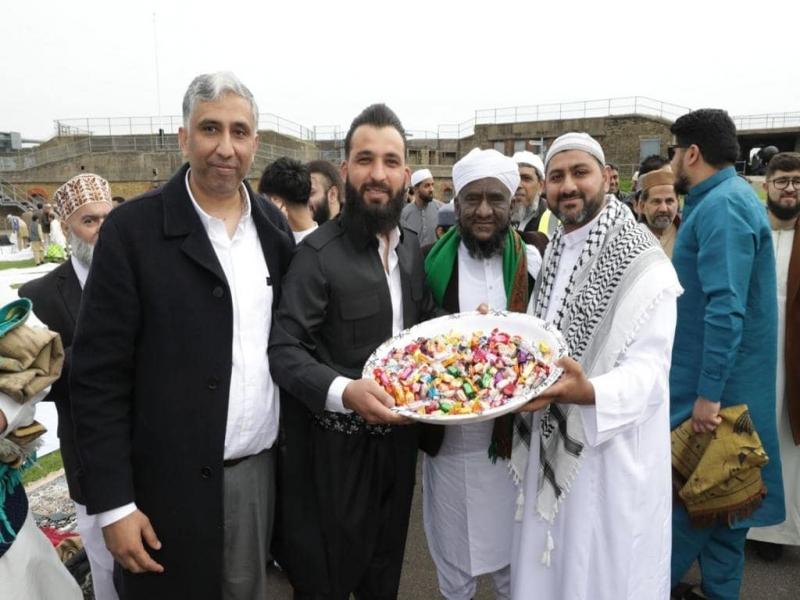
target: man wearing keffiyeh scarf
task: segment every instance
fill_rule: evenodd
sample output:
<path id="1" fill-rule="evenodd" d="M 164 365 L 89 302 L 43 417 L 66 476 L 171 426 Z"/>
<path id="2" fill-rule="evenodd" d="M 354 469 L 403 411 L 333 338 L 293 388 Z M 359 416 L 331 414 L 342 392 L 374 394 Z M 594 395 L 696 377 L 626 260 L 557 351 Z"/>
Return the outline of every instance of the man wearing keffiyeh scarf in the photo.
<path id="1" fill-rule="evenodd" d="M 568 133 L 553 142 L 546 157 L 545 191 L 549 208 L 562 221 L 546 251 L 530 310 L 538 317 L 557 324 L 566 339 L 571 357 L 561 361 L 564 372 L 560 380 L 516 417 L 511 469 L 519 490 L 512 562 L 512 596 L 516 598 L 538 597 L 556 599 L 667 598 L 669 594 L 670 469 L 668 375 L 676 314 L 676 298 L 681 292 L 674 270 L 653 236 L 638 227 L 627 209 L 612 196 L 607 196 L 609 178 L 601 146 L 587 134 Z"/>

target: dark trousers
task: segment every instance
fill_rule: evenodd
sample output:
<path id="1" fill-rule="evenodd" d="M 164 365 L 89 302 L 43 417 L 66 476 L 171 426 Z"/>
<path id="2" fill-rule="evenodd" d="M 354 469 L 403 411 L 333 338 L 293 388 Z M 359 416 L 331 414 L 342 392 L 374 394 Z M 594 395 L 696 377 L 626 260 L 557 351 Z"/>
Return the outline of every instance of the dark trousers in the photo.
<path id="1" fill-rule="evenodd" d="M 360 433 L 351 435 L 325 430 L 311 424 L 308 454 L 310 480 L 306 489 L 313 498 L 313 518 L 302 514 L 303 501 L 294 505 L 295 510 L 283 503 L 281 527 L 287 565 L 280 554 L 277 561 L 286 568 L 297 599 L 347 600 L 351 593 L 363 600 L 389 600 L 397 597 L 414 486 L 417 449 L 417 428 L 413 426 L 396 427 L 386 437 Z"/>

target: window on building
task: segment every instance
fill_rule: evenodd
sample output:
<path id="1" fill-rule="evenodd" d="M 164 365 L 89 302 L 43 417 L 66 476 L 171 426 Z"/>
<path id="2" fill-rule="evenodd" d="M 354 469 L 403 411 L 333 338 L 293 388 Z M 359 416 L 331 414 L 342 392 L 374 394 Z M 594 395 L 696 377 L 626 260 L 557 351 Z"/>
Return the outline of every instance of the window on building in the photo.
<path id="1" fill-rule="evenodd" d="M 661 143 L 660 138 L 642 138 L 640 141 L 640 155 L 639 162 L 643 161 L 647 157 L 653 155 L 661 155 Z"/>
<path id="2" fill-rule="evenodd" d="M 451 165 L 455 164 L 456 160 L 456 152 L 439 152 L 439 165 Z"/>
<path id="3" fill-rule="evenodd" d="M 505 152 L 505 148 L 506 144 L 505 141 L 495 141 L 494 144 L 494 149 L 499 152 L 504 154 Z"/>
<path id="4" fill-rule="evenodd" d="M 514 143 L 514 152 L 518 152 L 525 151 L 527 148 L 527 141 L 525 140 L 515 140 Z"/>
<path id="5" fill-rule="evenodd" d="M 411 149 L 408 152 L 408 162 L 412 164 L 421 164 L 421 150 Z"/>

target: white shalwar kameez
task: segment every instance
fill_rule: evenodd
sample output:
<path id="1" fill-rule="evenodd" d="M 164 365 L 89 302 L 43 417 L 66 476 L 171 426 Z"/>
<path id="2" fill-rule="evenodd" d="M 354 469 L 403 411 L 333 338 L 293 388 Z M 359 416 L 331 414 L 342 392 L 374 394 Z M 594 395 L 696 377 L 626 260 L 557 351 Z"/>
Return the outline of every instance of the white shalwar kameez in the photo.
<path id="1" fill-rule="evenodd" d="M 436 457 L 423 456 L 423 522 L 430 552 L 436 566 L 441 594 L 449 600 L 468 600 L 474 596 L 477 576 L 491 572 L 497 599 L 510 598 L 509 570 L 513 524 L 509 516 L 513 515 L 517 491 L 509 475 L 507 460 L 499 459 L 493 465 L 488 456 L 494 421 L 460 426 L 446 426 L 442 445 Z M 472 259 L 462 242 L 458 249 L 459 302 L 462 311 L 474 310 L 483 302 L 493 308 L 505 308 L 507 301 L 503 280 L 501 256 L 485 259 Z M 529 273 L 537 277 L 542 258 L 534 247 L 526 246 Z"/>
<path id="2" fill-rule="evenodd" d="M 670 595 L 671 512 L 671 474 L 668 377 L 676 318 L 677 279 L 669 263 L 648 269 L 634 285 L 632 297 L 636 298 L 636 290 L 662 290 L 653 306 L 639 306 L 640 314 L 620 311 L 613 317 L 626 324 L 640 323 L 633 340 L 609 373 L 588 373 L 595 390 L 596 405 L 580 407 L 587 440 L 575 478 L 551 525 L 536 511 L 539 458 L 539 412 L 534 414 L 529 458 L 524 483 L 525 504 L 521 522 L 515 523 L 511 570 L 512 598 L 522 600 L 581 600 L 630 599 L 667 600 Z M 551 322 L 561 302 L 571 273 L 593 224 L 567 234 L 546 317 Z M 543 564 L 543 553 L 547 547 L 548 533 L 552 536 L 551 566 Z"/>
<path id="3" fill-rule="evenodd" d="M 751 528 L 748 533 L 748 539 L 778 544 L 800 546 L 800 447 L 795 446 L 789 420 L 785 392 L 785 346 L 787 287 L 789 265 L 795 233 L 793 229 L 772 231 L 776 260 L 778 316 L 778 337 L 776 383 L 776 407 L 781 464 L 784 488 L 786 512 L 786 519 L 783 523 L 769 527 Z"/>

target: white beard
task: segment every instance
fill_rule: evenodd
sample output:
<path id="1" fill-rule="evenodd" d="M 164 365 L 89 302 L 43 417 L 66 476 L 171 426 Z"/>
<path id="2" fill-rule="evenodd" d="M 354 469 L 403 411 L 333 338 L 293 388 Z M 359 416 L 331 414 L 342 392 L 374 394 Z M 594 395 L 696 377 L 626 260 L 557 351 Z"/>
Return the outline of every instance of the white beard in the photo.
<path id="1" fill-rule="evenodd" d="M 67 237 L 68 244 L 70 248 L 71 255 L 87 268 L 91 266 L 94 246 L 84 241 L 77 236 L 70 230 Z"/>

